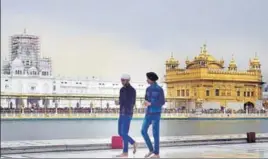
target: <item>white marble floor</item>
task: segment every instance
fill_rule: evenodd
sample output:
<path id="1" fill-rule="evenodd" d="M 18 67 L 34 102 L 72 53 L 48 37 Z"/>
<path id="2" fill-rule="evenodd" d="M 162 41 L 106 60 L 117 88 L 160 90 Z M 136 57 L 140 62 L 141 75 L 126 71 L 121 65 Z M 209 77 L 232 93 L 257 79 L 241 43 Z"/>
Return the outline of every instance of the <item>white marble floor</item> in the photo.
<path id="1" fill-rule="evenodd" d="M 226 145 L 222 145 L 200 146 L 178 147 L 167 147 L 161 149 L 161 157 L 164 158 L 222 158 L 268 158 L 268 143 L 256 143 L 254 144 L 248 144 Z M 9 155 L 1 156 L 1 158 L 6 158 L 4 157 L 11 158 L 115 158 L 114 156 L 120 153 L 122 150 L 107 150 L 101 151 L 84 151 L 68 152 L 46 153 L 19 154 L 15 155 Z M 131 154 L 128 158 L 143 158 L 144 154 L 149 150 L 146 149 L 139 149 L 136 155 L 134 156 Z M 131 153 L 131 148 L 130 151 Z"/>
<path id="2" fill-rule="evenodd" d="M 111 140 L 110 138 L 105 139 L 99 138 L 101 139 L 70 139 L 50 140 L 40 140 L 20 141 L 1 141 L 1 148 L 7 148 L 22 147 L 20 146 L 26 147 L 43 146 L 47 147 L 48 146 L 69 145 L 73 145 L 100 144 L 110 144 Z M 181 136 L 176 136 L 160 137 L 160 141 L 166 141 L 164 142 L 173 141 L 177 141 L 186 140 L 184 141 L 193 140 L 201 140 L 222 139 L 226 139 L 243 138 L 247 138 L 246 134 L 227 134 L 225 135 L 201 135 Z M 257 138 L 262 137 L 268 137 L 268 133 L 261 133 L 256 135 Z M 142 142 L 143 143 L 144 141 L 142 137 L 134 137 L 134 138 L 138 143 Z M 151 141 L 153 141 L 153 139 L 151 136 Z"/>

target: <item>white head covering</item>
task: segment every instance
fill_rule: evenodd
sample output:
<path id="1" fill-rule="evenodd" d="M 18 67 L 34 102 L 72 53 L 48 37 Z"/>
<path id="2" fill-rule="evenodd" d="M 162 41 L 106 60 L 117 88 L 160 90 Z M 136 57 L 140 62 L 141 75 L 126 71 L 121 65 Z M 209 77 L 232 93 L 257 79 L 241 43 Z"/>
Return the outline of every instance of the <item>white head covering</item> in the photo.
<path id="1" fill-rule="evenodd" d="M 121 77 L 121 79 L 130 80 L 130 75 L 126 74 L 123 74 Z"/>

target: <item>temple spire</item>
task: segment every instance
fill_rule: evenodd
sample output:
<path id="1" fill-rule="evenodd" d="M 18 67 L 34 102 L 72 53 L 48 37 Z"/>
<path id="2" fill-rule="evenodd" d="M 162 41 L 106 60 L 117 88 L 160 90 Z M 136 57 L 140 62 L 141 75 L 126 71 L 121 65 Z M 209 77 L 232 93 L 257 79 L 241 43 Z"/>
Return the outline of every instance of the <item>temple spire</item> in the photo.
<path id="1" fill-rule="evenodd" d="M 205 47 L 207 47 L 206 43 L 204 44 L 203 45 L 203 53 L 206 54 L 207 52 L 207 48 Z"/>
<path id="2" fill-rule="evenodd" d="M 235 64 L 234 54 L 232 54 L 232 58 L 230 63 L 233 64 Z"/>
<path id="3" fill-rule="evenodd" d="M 24 34 L 26 34 L 26 28 L 24 28 Z"/>
<path id="4" fill-rule="evenodd" d="M 203 47 L 200 47 L 200 54 L 204 53 L 203 52 Z"/>
<path id="5" fill-rule="evenodd" d="M 255 58 L 258 58 L 257 53 L 256 51 L 255 54 Z"/>

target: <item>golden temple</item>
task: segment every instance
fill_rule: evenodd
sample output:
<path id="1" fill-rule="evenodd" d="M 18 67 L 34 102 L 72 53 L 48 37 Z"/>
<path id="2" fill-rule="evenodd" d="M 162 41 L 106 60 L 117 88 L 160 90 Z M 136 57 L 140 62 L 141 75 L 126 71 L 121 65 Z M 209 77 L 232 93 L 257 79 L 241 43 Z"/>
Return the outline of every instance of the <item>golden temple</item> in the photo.
<path id="1" fill-rule="evenodd" d="M 187 59 L 185 62 L 186 66 L 185 68 L 180 68 L 180 63 L 172 55 L 166 62 L 166 69 L 165 82 L 167 85 L 167 97 L 176 98 L 180 102 L 174 105 L 181 105 L 183 102 L 185 107 L 192 108 L 200 107 L 207 108 L 213 107 L 218 108 L 222 107 L 238 109 L 246 109 L 246 107 L 255 107 L 261 99 L 262 95 L 262 80 L 261 65 L 257 55 L 249 61 L 249 67 L 247 70 L 239 71 L 233 56 L 227 69 L 225 69 L 223 59 L 219 60 L 215 59 L 208 51 L 205 43 L 201 49 L 200 54 L 192 60 Z"/>

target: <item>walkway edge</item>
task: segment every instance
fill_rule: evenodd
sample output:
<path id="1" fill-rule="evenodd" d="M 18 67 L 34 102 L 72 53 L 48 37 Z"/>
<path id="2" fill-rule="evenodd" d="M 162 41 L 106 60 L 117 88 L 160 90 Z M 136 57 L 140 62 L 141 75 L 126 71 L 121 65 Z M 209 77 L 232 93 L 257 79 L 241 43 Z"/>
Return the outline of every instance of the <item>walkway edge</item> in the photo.
<path id="1" fill-rule="evenodd" d="M 228 117 L 230 118 L 226 117 L 162 117 L 161 120 L 268 120 L 268 117 Z M 100 118 L 102 117 L 96 118 L 75 118 L 67 118 L 69 117 L 63 118 L 41 118 L 43 117 L 35 118 L 9 118 L 1 117 L 1 121 L 31 121 L 46 120 L 50 120 L 55 121 L 59 120 L 63 121 L 70 120 L 118 120 L 118 118 L 116 117 L 106 117 Z M 134 117 L 133 120 L 142 120 L 145 118 L 139 117 Z"/>
<path id="2" fill-rule="evenodd" d="M 86 140 L 80 140 L 80 143 L 72 143 L 72 140 L 64 140 L 60 140 L 56 142 L 34 141 L 24 141 L 12 142 L 14 141 L 8 142 L 1 142 L 1 155 L 13 154 L 34 153 L 55 152 L 78 151 L 102 150 L 107 150 L 111 149 L 111 145 L 107 139 L 106 141 L 102 140 L 97 142 L 90 140 L 84 139 Z M 183 146 L 209 145 L 235 144 L 240 144 L 247 143 L 247 139 L 245 134 L 238 134 L 234 135 L 213 135 L 209 136 L 207 135 L 203 136 L 175 137 L 165 137 L 165 139 L 162 139 L 160 144 L 162 147 Z M 256 142 L 259 143 L 268 142 L 268 133 L 264 134 L 256 134 Z M 144 143 L 141 139 L 138 142 L 138 147 L 142 148 L 146 147 Z M 66 141 L 70 141 L 67 144 Z"/>

